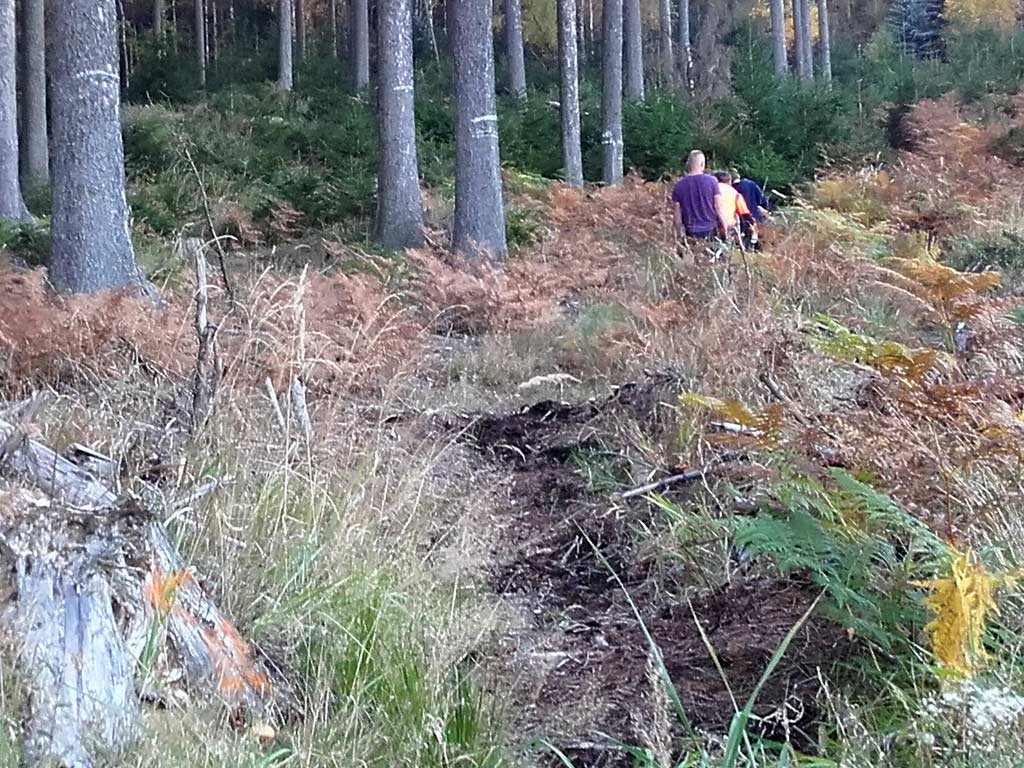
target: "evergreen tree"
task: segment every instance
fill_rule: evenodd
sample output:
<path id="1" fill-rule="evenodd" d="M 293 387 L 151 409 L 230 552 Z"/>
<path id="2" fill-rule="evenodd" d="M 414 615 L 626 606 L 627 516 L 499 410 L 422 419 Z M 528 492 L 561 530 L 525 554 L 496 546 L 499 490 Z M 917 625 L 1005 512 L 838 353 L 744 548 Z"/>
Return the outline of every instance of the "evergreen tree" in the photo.
<path id="1" fill-rule="evenodd" d="M 944 0 L 893 0 L 889 16 L 889 24 L 898 41 L 907 53 L 919 59 L 940 58 L 943 54 L 942 32 L 944 25 L 944 17 L 943 12 Z"/>

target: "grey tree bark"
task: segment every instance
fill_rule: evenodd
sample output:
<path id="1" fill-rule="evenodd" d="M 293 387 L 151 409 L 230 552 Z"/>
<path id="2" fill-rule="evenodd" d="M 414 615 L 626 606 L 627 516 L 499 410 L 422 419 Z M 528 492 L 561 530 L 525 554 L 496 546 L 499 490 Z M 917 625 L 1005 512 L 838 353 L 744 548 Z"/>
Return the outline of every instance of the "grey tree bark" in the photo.
<path id="1" fill-rule="evenodd" d="M 805 79 L 807 54 L 804 47 L 804 39 L 802 33 L 802 0 L 792 0 L 792 6 L 794 51 L 794 55 L 796 66 L 796 75 L 802 79 Z"/>
<path id="2" fill-rule="evenodd" d="M 277 87 L 284 91 L 291 91 L 293 87 L 293 53 L 292 16 L 292 0 L 279 0 L 278 5 L 278 72 Z"/>
<path id="3" fill-rule="evenodd" d="M 161 38 L 163 33 L 164 9 L 164 4 L 163 0 L 153 0 L 153 32 L 156 37 Z"/>
<path id="4" fill-rule="evenodd" d="M 52 173 L 51 184 L 52 211 L 49 280 L 57 290 L 67 292 L 90 292 L 145 284 L 144 276 L 135 261 L 129 228 L 129 215 L 125 192 L 124 159 L 119 112 L 120 87 L 117 54 L 115 0 L 62 0 L 47 4 L 48 59 L 51 84 Z"/>
<path id="5" fill-rule="evenodd" d="M 456 167 L 455 211 L 453 233 L 453 247 L 469 255 L 488 255 L 498 258 L 505 256 L 507 250 L 501 182 L 491 17 L 491 4 L 475 0 L 449 0 L 454 71 Z"/>
<path id="6" fill-rule="evenodd" d="M 558 0 L 557 7 L 558 41 L 560 85 L 560 109 L 563 167 L 566 184 L 579 189 L 583 185 L 583 175 L 581 145 L 581 126 L 579 96 L 578 53 L 576 0 Z"/>
<path id="7" fill-rule="evenodd" d="M 20 139 L 20 148 L 22 153 L 21 176 L 26 189 L 47 184 L 49 179 L 47 96 L 45 54 L 45 15 L 44 0 L 22 0 L 23 28 L 21 41 L 22 51 L 22 131 Z"/>
<path id="8" fill-rule="evenodd" d="M 337 0 L 330 0 L 329 5 L 329 14 L 331 27 L 329 35 L 329 39 L 331 43 L 331 56 L 334 58 L 339 58 L 339 44 L 338 27 Z"/>
<path id="9" fill-rule="evenodd" d="M 194 0 L 194 39 L 196 62 L 198 69 L 200 86 L 205 88 L 206 84 L 207 55 L 206 40 L 205 0 Z"/>
<path id="10" fill-rule="evenodd" d="M 505 23 L 504 28 L 506 53 L 508 69 L 508 88 L 510 93 L 517 98 L 525 98 L 527 85 L 526 81 L 521 0 L 504 0 Z"/>
<path id="11" fill-rule="evenodd" d="M 369 56 L 370 52 L 369 37 L 369 9 L 368 0 L 351 0 L 352 19 L 350 44 L 353 63 L 353 89 L 358 93 L 365 91 L 369 85 L 370 77 Z"/>
<path id="12" fill-rule="evenodd" d="M 414 85 L 411 0 L 379 0 L 378 48 L 388 54 L 380 57 L 378 72 L 378 112 L 380 159 L 378 178 L 376 231 L 379 242 L 386 248 L 395 250 L 423 245 L 423 212 L 418 170 L 414 105 Z"/>
<path id="13" fill-rule="evenodd" d="M 24 203 L 19 182 L 19 147 L 16 84 L 16 29 L 14 0 L 0 0 L 0 220 L 23 220 L 28 218 L 28 212 Z"/>
<path id="14" fill-rule="evenodd" d="M 820 66 L 821 78 L 826 82 L 830 82 L 832 78 L 830 24 L 828 0 L 818 0 L 819 24 L 819 42 L 821 54 L 821 62 Z"/>
<path id="15" fill-rule="evenodd" d="M 777 76 L 785 76 L 789 70 L 787 57 L 786 38 L 785 0 L 771 0 L 771 28 L 774 71 Z"/>
<path id="16" fill-rule="evenodd" d="M 673 48 L 673 36 L 671 12 L 671 0 L 659 0 L 659 30 L 660 34 L 659 45 L 661 80 L 663 88 L 669 86 L 675 81 L 675 64 Z"/>
<path id="17" fill-rule="evenodd" d="M 814 55 L 811 28 L 811 23 L 810 0 L 797 0 L 800 4 L 800 24 L 802 44 L 802 48 L 804 52 L 804 68 L 801 74 L 802 79 L 807 80 L 812 80 L 814 76 Z"/>
<path id="18" fill-rule="evenodd" d="M 300 61 L 305 57 L 307 33 L 306 27 L 305 4 L 305 0 L 294 0 L 295 32 L 295 54 Z"/>
<path id="19" fill-rule="evenodd" d="M 643 101 L 645 96 L 643 45 L 643 35 L 640 0 L 622 0 L 622 27 L 624 39 L 623 52 L 625 75 L 624 92 L 627 99 L 633 101 Z"/>
<path id="20" fill-rule="evenodd" d="M 687 92 L 692 94 L 694 90 L 694 84 L 692 75 L 693 63 L 692 42 L 690 18 L 690 0 L 679 0 L 678 13 L 678 30 L 679 40 L 678 44 L 680 57 L 680 78 Z"/>
<path id="21" fill-rule="evenodd" d="M 603 9 L 602 113 L 603 180 L 606 185 L 613 186 L 621 185 L 623 178 L 623 135 L 622 128 L 623 60 L 623 0 L 604 0 Z"/>

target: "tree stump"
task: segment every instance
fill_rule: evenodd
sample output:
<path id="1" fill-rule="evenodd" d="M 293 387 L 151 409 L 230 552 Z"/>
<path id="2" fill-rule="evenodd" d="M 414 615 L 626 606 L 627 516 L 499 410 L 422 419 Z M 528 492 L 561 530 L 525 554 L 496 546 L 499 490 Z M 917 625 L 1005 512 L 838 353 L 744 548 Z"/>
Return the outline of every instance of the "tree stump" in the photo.
<path id="1" fill-rule="evenodd" d="M 20 435 L 17 427 L 0 419 L 0 466 L 5 472 L 44 491 L 50 499 L 21 492 L 0 499 L 0 548 L 13 566 L 16 593 L 12 628 L 30 697 L 25 753 L 29 765 L 56 763 L 75 768 L 92 765 L 92 758 L 122 747 L 139 731 L 139 693 L 136 678 L 156 626 L 164 627 L 172 657 L 182 669 L 190 690 L 218 699 L 233 711 L 273 717 L 291 705 L 286 682 L 272 681 L 267 669 L 198 583 L 171 542 L 164 524 L 134 501 L 120 499 L 94 476 L 39 442 Z"/>

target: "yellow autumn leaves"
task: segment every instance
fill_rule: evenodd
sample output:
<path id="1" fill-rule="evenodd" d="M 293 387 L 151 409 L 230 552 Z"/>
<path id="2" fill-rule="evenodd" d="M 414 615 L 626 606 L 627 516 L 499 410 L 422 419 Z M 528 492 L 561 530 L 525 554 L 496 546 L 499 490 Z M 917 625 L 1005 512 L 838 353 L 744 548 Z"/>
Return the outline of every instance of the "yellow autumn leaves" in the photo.
<path id="1" fill-rule="evenodd" d="M 931 637 L 933 652 L 945 669 L 959 677 L 971 677 L 982 669 L 988 657 L 983 645 L 987 617 L 999 610 L 993 594 L 1000 587 L 1012 586 L 1020 576 L 1019 572 L 994 576 L 978 561 L 970 548 L 962 551 L 953 548 L 951 566 L 947 576 L 928 582 L 918 582 L 916 586 L 926 587 L 932 592 L 925 601 L 935 617 L 925 628 Z"/>
<path id="2" fill-rule="evenodd" d="M 946 0 L 945 7 L 945 14 L 948 19 L 960 21 L 971 25 L 993 27 L 998 29 L 1011 30 L 1016 26 L 1019 9 L 1018 0 Z"/>

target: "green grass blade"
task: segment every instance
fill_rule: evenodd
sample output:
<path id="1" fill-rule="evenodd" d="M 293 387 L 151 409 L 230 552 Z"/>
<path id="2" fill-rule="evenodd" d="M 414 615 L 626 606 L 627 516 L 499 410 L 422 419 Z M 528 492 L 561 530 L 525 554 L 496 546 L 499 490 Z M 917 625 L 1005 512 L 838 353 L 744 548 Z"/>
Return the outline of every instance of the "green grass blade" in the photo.
<path id="1" fill-rule="evenodd" d="M 567 768 L 575 768 L 574 764 L 564 753 L 545 738 L 539 737 L 532 742 L 532 746 L 541 746 L 553 753 L 558 759 L 561 764 Z"/>
<path id="2" fill-rule="evenodd" d="M 796 635 L 812 614 L 821 600 L 824 593 L 821 593 L 813 602 L 797 622 L 787 633 L 782 642 L 776 650 L 748 700 L 743 710 L 735 715 L 730 726 L 725 753 L 722 764 L 722 768 L 734 768 L 746 733 L 746 728 L 757 700 L 764 686 L 770 678 Z"/>

